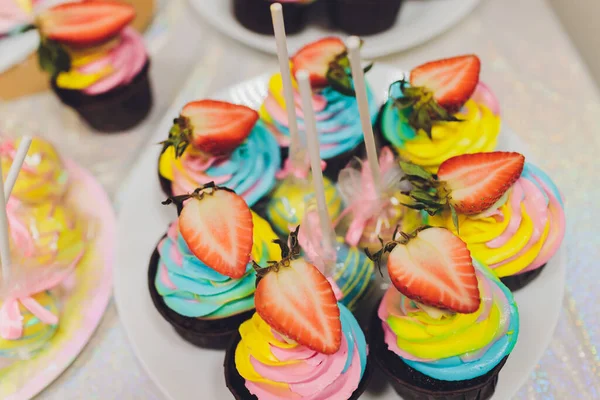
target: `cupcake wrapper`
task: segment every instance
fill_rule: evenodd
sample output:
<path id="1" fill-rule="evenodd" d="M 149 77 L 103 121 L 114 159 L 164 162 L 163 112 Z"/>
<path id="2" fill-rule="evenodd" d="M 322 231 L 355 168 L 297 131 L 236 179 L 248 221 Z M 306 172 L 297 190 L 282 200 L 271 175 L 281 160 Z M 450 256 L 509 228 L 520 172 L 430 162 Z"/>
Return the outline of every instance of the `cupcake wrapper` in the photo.
<path id="1" fill-rule="evenodd" d="M 108 92 L 94 96 L 87 95 L 80 91 L 62 89 L 56 86 L 56 81 L 52 80 L 51 87 L 62 103 L 72 108 L 96 131 L 104 133 L 113 133 L 130 129 L 139 123 L 148 115 L 153 103 L 153 98 L 148 75 L 150 64 L 148 60 L 143 68 L 130 83 L 124 86 L 120 86 Z"/>
<path id="2" fill-rule="evenodd" d="M 234 0 L 233 5 L 233 11 L 236 18 L 244 27 L 256 33 L 268 35 L 274 35 L 270 7 L 275 1 L 261 0 Z M 287 34 L 293 34 L 302 30 L 306 23 L 306 14 L 310 4 L 282 3 L 283 15 Z"/>
<path id="3" fill-rule="evenodd" d="M 516 291 L 526 286 L 541 274 L 542 270 L 546 267 L 547 264 L 543 264 L 543 265 L 536 269 L 523 273 L 510 276 L 500 278 L 501 282 L 506 286 L 512 291 Z"/>
<path id="4" fill-rule="evenodd" d="M 241 339 L 238 331 L 234 336 L 229 345 L 226 352 L 224 362 L 224 367 L 226 384 L 236 400 L 257 400 L 257 397 L 251 394 L 245 386 L 245 380 L 239 373 L 235 365 L 235 351 L 237 346 Z M 365 371 L 357 389 L 356 389 L 348 400 L 355 400 L 359 398 L 366 389 L 371 378 L 372 368 L 371 361 L 369 360 Z"/>
<path id="5" fill-rule="evenodd" d="M 389 350 L 384 338 L 382 323 L 377 314 L 378 305 L 373 312 L 368 334 L 369 342 L 370 356 L 388 377 L 392 386 L 404 400 L 480 400 L 489 399 L 494 393 L 500 371 L 509 356 L 504 357 L 496 367 L 486 374 L 474 379 L 462 381 L 445 381 L 434 379 L 417 371 L 409 366 L 396 354 Z"/>
<path id="6" fill-rule="evenodd" d="M 329 0 L 328 5 L 330 18 L 336 27 L 351 35 L 370 35 L 382 32 L 392 27 L 395 23 L 403 0 Z"/>
<path id="7" fill-rule="evenodd" d="M 222 319 L 214 320 L 205 320 L 183 316 L 170 309 L 157 291 L 154 284 L 160 255 L 156 247 L 151 257 L 148 270 L 148 286 L 152 300 L 156 308 L 165 320 L 171 324 L 176 332 L 186 341 L 198 347 L 216 349 L 225 349 L 238 329 L 240 324 L 251 317 L 255 310 L 250 310 L 234 316 Z"/>

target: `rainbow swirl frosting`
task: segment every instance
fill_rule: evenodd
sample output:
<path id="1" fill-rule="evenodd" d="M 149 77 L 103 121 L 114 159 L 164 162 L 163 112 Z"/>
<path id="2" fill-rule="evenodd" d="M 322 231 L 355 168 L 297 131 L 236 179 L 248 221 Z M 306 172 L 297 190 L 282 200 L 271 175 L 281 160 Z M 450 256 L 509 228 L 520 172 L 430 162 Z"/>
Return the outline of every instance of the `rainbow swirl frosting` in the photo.
<path id="1" fill-rule="evenodd" d="M 171 182 L 172 190 L 174 195 L 187 194 L 209 182 L 213 182 L 220 186 L 227 186 L 243 197 L 248 205 L 252 206 L 272 190 L 276 181 L 275 176 L 280 167 L 281 161 L 279 149 L 276 141 L 262 122 L 258 121 L 245 141 L 226 157 L 217 157 L 207 156 L 189 147 L 180 158 L 175 158 L 175 151 L 173 147 L 167 148 L 161 155 L 159 161 L 159 171 L 160 175 Z"/>
<path id="2" fill-rule="evenodd" d="M 326 160 L 355 149 L 363 140 L 363 135 L 355 97 L 347 96 L 342 94 L 330 87 L 327 87 L 314 93 L 313 100 L 317 123 L 317 130 L 320 135 L 320 154 L 322 159 Z M 271 129 L 281 147 L 289 147 L 289 130 L 284 98 L 281 75 L 277 74 L 270 78 L 268 95 L 259 112 L 261 117 Z M 300 105 L 299 93 L 295 93 L 296 99 L 296 113 L 299 119 L 299 130 L 301 135 L 305 135 L 303 115 Z M 377 118 L 378 108 L 371 91 L 368 87 L 370 111 L 374 123 Z"/>
<path id="3" fill-rule="evenodd" d="M 32 205 L 50 201 L 58 201 L 65 194 L 68 184 L 68 174 L 58 153 L 52 144 L 38 137 L 32 139 L 31 145 L 23 164 L 12 193 L 11 198 L 16 199 L 25 204 Z M 5 180 L 11 166 L 21 139 L 14 140 L 3 140 L 0 146 L 0 156 Z"/>
<path id="4" fill-rule="evenodd" d="M 58 327 L 56 317 L 58 313 L 57 301 L 50 292 L 44 291 L 32 296 L 32 299 L 35 303 L 27 302 L 19 303 L 14 300 L 9 300 L 12 304 L 7 307 L 2 303 L 2 314 L 16 312 L 22 317 L 22 333 L 18 339 L 5 339 L 3 333 L 0 337 L 0 358 L 12 360 L 24 359 L 35 355 L 54 335 Z M 28 309 L 32 304 L 36 304 L 35 313 Z M 2 315 L 3 319 L 10 316 Z"/>
<path id="5" fill-rule="evenodd" d="M 246 381 L 246 388 L 260 400 L 295 399 L 325 400 L 332 399 L 348 399 L 357 388 L 365 372 L 367 363 L 367 346 L 364 335 L 354 317 L 343 305 L 339 305 L 342 330 L 342 343 L 339 351 L 331 355 L 321 354 L 287 339 L 276 332 L 257 314 L 240 326 L 239 330 L 241 338 L 235 353 L 235 365 L 239 373 Z"/>
<path id="6" fill-rule="evenodd" d="M 100 95 L 120 86 L 124 86 L 128 84 L 141 72 L 148 59 L 142 36 L 130 27 L 125 27 L 118 37 L 100 45 L 88 48 L 76 49 L 64 46 L 71 59 L 71 69 L 66 72 L 61 72 L 56 79 L 56 85 L 61 89 L 79 90 L 88 95 Z"/>
<path id="7" fill-rule="evenodd" d="M 166 237 L 157 245 L 160 257 L 155 283 L 156 290 L 162 297 L 168 307 L 182 316 L 204 319 L 221 319 L 254 309 L 254 295 L 256 283 L 256 275 L 251 263 L 248 263 L 245 275 L 239 279 L 233 279 L 217 272 L 194 256 L 179 232 L 177 220 L 170 226 Z M 254 242 L 251 256 L 254 261 L 262 265 L 266 265 L 267 261 L 275 259 L 279 254 L 280 248 L 271 241 L 277 237 L 267 222 L 252 212 Z"/>
<path id="8" fill-rule="evenodd" d="M 276 187 L 271 196 L 266 211 L 268 219 L 276 231 L 282 234 L 286 234 L 291 231 L 303 221 L 306 205 L 315 198 L 314 190 L 308 179 L 300 179 L 292 177 L 284 180 Z M 343 206 L 342 200 L 333 182 L 324 177 L 324 187 L 328 211 L 331 218 L 335 220 L 341 213 Z"/>
<path id="9" fill-rule="evenodd" d="M 497 102 L 487 87 L 480 82 L 475 93 L 455 116 L 461 120 L 460 122 L 437 122 L 433 124 L 431 140 L 423 130 L 416 131 L 408 124 L 408 118 L 412 109 L 410 108 L 400 111 L 394 106 L 392 98 L 401 98 L 402 94 L 399 81 L 390 87 L 390 98 L 381 110 L 380 128 L 383 136 L 392 144 L 402 158 L 427 169 L 432 172 L 436 172 L 442 162 L 457 155 L 492 151 L 496 148 L 498 134 L 500 130 L 500 118 L 498 114 Z"/>
<path id="10" fill-rule="evenodd" d="M 382 322 L 385 342 L 390 350 L 396 354 L 408 365 L 418 371 L 434 379 L 446 381 L 458 381 L 474 379 L 485 374 L 494 368 L 512 351 L 517 340 L 519 329 L 519 320 L 517 307 L 511 293 L 486 266 L 473 259 L 481 297 L 481 304 L 478 310 L 472 314 L 451 313 L 433 309 L 438 313 L 431 312 L 431 307 L 425 308 L 406 297 L 393 287 L 386 292 L 378 309 L 378 315 Z"/>
<path id="11" fill-rule="evenodd" d="M 451 230 L 466 242 L 473 256 L 490 266 L 497 276 L 503 277 L 531 271 L 544 265 L 557 252 L 565 233 L 565 223 L 564 206 L 561 194 L 551 179 L 537 167 L 529 163 L 525 163 L 522 175 L 497 204 L 483 213 L 473 216 L 459 215 L 460 234 L 456 232 L 450 213 L 445 212 L 438 216 L 430 217 L 424 214 L 424 223 L 436 226 L 443 226 Z"/>
<path id="12" fill-rule="evenodd" d="M 330 278 L 337 286 L 342 296 L 340 302 L 351 310 L 354 310 L 362 299 L 366 297 L 373 285 L 375 277 L 374 272 L 374 264 L 365 254 L 360 248 L 347 245 L 341 237 L 338 237 L 337 242 L 336 262 Z"/>
<path id="13" fill-rule="evenodd" d="M 20 28 L 33 22 L 33 16 L 32 18 L 33 9 L 32 2 L 23 0 L 0 0 L 0 36 L 13 34 L 19 32 Z"/>

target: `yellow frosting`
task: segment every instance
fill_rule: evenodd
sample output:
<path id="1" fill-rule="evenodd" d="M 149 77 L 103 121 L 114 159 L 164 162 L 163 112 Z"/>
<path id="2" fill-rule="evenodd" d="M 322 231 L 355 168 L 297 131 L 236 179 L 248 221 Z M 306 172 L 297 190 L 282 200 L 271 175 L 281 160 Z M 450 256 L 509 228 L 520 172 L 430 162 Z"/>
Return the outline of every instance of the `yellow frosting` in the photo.
<path id="1" fill-rule="evenodd" d="M 497 139 L 500 129 L 500 118 L 484 105 L 469 99 L 464 107 L 465 112 L 456 114 L 461 122 L 443 122 L 435 123 L 432 130 L 432 140 L 430 140 L 425 132 L 420 130 L 414 139 L 407 140 L 401 148 L 397 148 L 400 156 L 409 161 L 422 166 L 432 172 L 436 172 L 442 162 L 452 157 L 463 154 L 493 151 L 496 147 Z"/>
<path id="2" fill-rule="evenodd" d="M 286 109 L 285 104 L 286 104 L 284 96 L 283 88 L 283 84 L 281 74 L 277 73 L 270 78 L 268 86 L 269 96 L 271 96 L 282 109 Z M 259 111 L 259 115 L 261 119 L 268 123 L 273 123 L 273 117 L 269 113 L 263 103 Z M 297 84 L 296 80 L 292 76 L 292 84 L 294 88 L 297 88 Z"/>
<path id="3" fill-rule="evenodd" d="M 280 247 L 272 241 L 278 238 L 268 221 L 267 221 L 251 210 L 253 223 L 253 238 L 252 259 L 258 262 L 261 260 L 276 260 L 280 259 Z M 267 265 L 261 265 L 264 267 Z"/>

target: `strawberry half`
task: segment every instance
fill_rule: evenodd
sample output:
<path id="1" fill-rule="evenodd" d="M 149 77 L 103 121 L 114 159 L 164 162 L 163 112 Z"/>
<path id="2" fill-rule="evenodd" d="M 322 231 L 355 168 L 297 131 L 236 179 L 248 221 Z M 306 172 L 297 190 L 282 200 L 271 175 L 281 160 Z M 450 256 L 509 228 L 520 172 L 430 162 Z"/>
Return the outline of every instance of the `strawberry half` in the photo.
<path id="1" fill-rule="evenodd" d="M 38 17 L 37 24 L 40 31 L 43 36 L 61 43 L 78 47 L 98 44 L 106 41 L 116 35 L 135 18 L 135 10 L 133 6 L 119 2 L 104 0 L 94 0 L 92 1 L 72 2 L 58 5 L 47 10 Z"/>
<path id="2" fill-rule="evenodd" d="M 394 286 L 403 294 L 410 299 L 429 306 L 461 313 L 473 313 L 478 310 L 481 302 L 477 279 L 471 256 L 466 244 L 458 237 L 448 230 L 443 228 L 429 228 L 418 231 L 412 236 L 404 235 L 404 241 L 396 242 L 389 255 L 387 266 L 389 275 Z"/>
<path id="3" fill-rule="evenodd" d="M 488 153 L 467 154 L 454 157 L 442 163 L 437 174 L 438 180 L 444 183 L 445 190 L 450 192 L 449 201 L 457 212 L 469 215 L 481 213 L 495 204 L 504 194 L 520 177 L 524 167 L 525 157 L 519 153 L 511 152 L 492 152 Z"/>
<path id="4" fill-rule="evenodd" d="M 250 209 L 243 199 L 234 192 L 226 188 L 216 187 L 211 183 L 202 188 L 198 189 L 190 195 L 178 196 L 166 201 L 164 204 L 175 202 L 181 209 L 179 217 L 179 229 L 182 236 L 192 253 L 205 264 L 219 273 L 237 280 L 245 275 L 253 244 L 253 223 Z"/>
<path id="5" fill-rule="evenodd" d="M 302 259 L 291 259 L 300 253 L 298 245 L 297 231 L 290 234 L 290 242 L 294 243 L 291 254 L 286 245 L 279 241 L 284 259 L 265 268 L 261 268 L 255 264 L 255 268 L 260 279 L 255 294 L 255 304 L 256 310 L 260 317 L 276 331 L 300 344 L 320 353 L 327 354 L 334 354 L 341 348 L 342 332 L 339 307 L 333 289 L 323 274 L 313 265 Z"/>
<path id="6" fill-rule="evenodd" d="M 310 75 L 310 81 L 313 88 L 320 88 L 328 85 L 327 73 L 330 67 L 330 63 L 334 61 L 340 55 L 346 52 L 346 47 L 341 39 L 334 37 L 327 37 L 311 43 L 302 48 L 291 58 L 294 77 L 298 71 L 304 69 L 308 71 Z"/>
<path id="7" fill-rule="evenodd" d="M 480 61 L 478 57 L 474 55 L 465 55 L 426 63 L 417 67 L 410 72 L 410 85 L 416 87 L 424 87 L 433 93 L 434 98 L 438 104 L 447 110 L 452 113 L 458 111 L 471 96 L 474 92 L 479 81 L 480 67 Z"/>
<path id="8" fill-rule="evenodd" d="M 170 146 L 175 146 L 177 156 L 181 156 L 189 144 L 203 152 L 213 155 L 219 155 L 228 154 L 246 140 L 259 118 L 258 112 L 248 107 L 215 100 L 201 100 L 188 103 L 182 110 L 180 117 L 176 119 L 168 140 L 163 142 L 164 149 Z"/>

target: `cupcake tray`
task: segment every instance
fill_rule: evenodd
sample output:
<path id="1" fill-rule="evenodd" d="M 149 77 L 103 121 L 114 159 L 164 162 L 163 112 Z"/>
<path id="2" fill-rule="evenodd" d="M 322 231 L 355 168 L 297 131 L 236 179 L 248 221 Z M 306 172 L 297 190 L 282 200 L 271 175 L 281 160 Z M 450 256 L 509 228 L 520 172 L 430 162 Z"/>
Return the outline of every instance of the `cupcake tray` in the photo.
<path id="1" fill-rule="evenodd" d="M 197 398 L 200 390 L 204 398 L 217 399 L 230 399 L 231 395 L 226 387 L 223 369 L 224 352 L 197 348 L 185 342 L 160 315 L 153 305 L 147 285 L 147 273 L 148 263 L 156 243 L 176 216 L 174 208 L 161 205 L 164 198 L 155 172 L 160 149 L 155 143 L 164 139 L 175 116 L 186 102 L 204 97 L 198 84 L 198 77 L 193 75 L 159 125 L 125 183 L 117 201 L 120 212 L 117 224 L 119 233 L 114 282 L 115 299 L 121 319 L 134 350 L 146 371 L 168 399 L 184 400 Z M 566 265 L 566 250 L 563 245 L 546 267 L 543 274 L 525 288 L 514 294 L 520 309 L 521 332 L 517 345 L 500 373 L 498 385 L 493 399 L 510 399 L 526 381 L 549 344 L 558 320 L 563 299 Z M 228 88 L 211 97 L 238 103 L 257 109 L 267 94 L 268 73 Z M 383 103 L 389 83 L 402 77 L 403 71 L 383 64 L 376 64 L 367 77 L 378 102 Z M 504 125 L 500 134 L 499 149 L 518 151 L 528 156 L 528 148 L 518 135 Z M 399 399 L 390 385 L 379 379 L 374 378 L 361 399 Z M 388 284 L 382 281 L 378 284 L 382 294 Z"/>
<path id="2" fill-rule="evenodd" d="M 363 57 L 368 58 L 379 57 L 402 51 L 421 44 L 443 33 L 458 23 L 473 10 L 480 0 L 404 0 L 396 24 L 390 29 L 382 33 L 364 37 L 367 39 L 361 52 Z M 255 33 L 243 27 L 236 19 L 233 14 L 233 0 L 188 0 L 204 21 L 222 33 L 246 45 L 265 52 L 275 54 L 275 49 L 273 36 Z M 321 16 L 327 11 L 322 9 L 327 0 L 320 0 L 321 4 L 316 4 L 315 8 L 309 12 L 309 22 L 302 32 L 288 37 L 288 45 L 292 54 L 303 45 L 329 35 L 349 36 L 343 32 L 331 29 L 327 25 L 327 21 L 321 21 Z"/>

